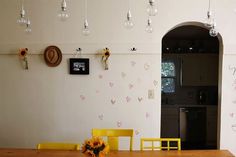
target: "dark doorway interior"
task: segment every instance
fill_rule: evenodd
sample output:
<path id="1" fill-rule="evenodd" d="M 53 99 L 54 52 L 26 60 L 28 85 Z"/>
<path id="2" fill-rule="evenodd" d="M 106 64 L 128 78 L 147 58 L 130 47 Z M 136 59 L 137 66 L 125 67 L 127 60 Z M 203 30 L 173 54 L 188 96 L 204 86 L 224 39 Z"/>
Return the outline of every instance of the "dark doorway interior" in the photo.
<path id="1" fill-rule="evenodd" d="M 209 34 L 209 30 L 198 26 L 188 25 L 179 27 L 172 30 L 165 35 L 162 40 L 162 81 L 161 122 L 161 137 L 177 137 L 181 138 L 182 144 L 182 149 L 217 149 L 217 127 L 218 83 L 219 51 L 219 41 L 217 37 L 211 37 Z"/>

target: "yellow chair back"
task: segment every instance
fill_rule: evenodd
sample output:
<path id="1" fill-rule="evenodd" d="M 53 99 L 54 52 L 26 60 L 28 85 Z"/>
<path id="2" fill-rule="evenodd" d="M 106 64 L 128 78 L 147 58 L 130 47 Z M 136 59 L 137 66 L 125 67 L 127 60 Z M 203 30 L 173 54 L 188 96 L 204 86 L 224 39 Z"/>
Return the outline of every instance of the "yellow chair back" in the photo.
<path id="1" fill-rule="evenodd" d="M 180 138 L 141 138 L 140 145 L 140 149 L 143 150 L 181 150 L 181 142 Z M 144 144 L 149 144 L 147 145 Z"/>
<path id="2" fill-rule="evenodd" d="M 63 143 L 42 143 L 37 145 L 37 149 L 45 149 L 60 150 L 80 150 L 80 146 L 79 144 Z"/>
<path id="3" fill-rule="evenodd" d="M 132 151 L 133 147 L 133 131 L 134 133 L 133 129 L 92 129 L 92 136 L 97 137 L 107 137 L 107 141 L 109 145 L 110 150 L 119 150 L 119 137 L 121 137 L 125 136 L 130 137 L 130 149 L 128 150 Z"/>

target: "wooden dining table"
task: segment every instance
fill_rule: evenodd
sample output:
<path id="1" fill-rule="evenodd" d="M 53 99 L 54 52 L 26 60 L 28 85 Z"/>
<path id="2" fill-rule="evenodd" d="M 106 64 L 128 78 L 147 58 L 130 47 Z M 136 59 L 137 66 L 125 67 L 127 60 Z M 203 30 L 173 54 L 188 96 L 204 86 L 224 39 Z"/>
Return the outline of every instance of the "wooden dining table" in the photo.
<path id="1" fill-rule="evenodd" d="M 171 151 L 112 151 L 107 154 L 106 157 L 234 157 L 234 155 L 229 152 L 230 151 L 224 150 L 184 150 L 178 151 L 173 150 Z M 73 151 L 53 150 L 46 150 L 26 149 L 1 149 L 0 147 L 0 157 L 87 157 L 80 151 Z"/>

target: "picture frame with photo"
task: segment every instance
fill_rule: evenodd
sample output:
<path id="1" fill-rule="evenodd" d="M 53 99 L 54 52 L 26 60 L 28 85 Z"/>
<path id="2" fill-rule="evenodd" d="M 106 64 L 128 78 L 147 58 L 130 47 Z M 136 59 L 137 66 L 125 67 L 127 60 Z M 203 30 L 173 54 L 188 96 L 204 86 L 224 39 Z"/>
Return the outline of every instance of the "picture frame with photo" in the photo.
<path id="1" fill-rule="evenodd" d="M 89 58 L 70 58 L 69 60 L 70 64 L 69 62 L 70 66 L 70 74 L 81 75 L 89 75 Z"/>

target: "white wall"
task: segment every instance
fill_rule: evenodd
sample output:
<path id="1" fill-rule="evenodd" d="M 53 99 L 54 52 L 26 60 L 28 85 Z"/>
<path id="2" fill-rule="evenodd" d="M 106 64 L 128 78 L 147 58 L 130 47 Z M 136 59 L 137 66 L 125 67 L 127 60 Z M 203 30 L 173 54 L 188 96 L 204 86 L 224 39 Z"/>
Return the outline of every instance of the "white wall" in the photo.
<path id="1" fill-rule="evenodd" d="M 134 56 L 117 55 L 110 58 L 110 66 L 108 71 L 104 71 L 100 63 L 100 58 L 95 58 L 95 56 L 83 56 L 90 58 L 90 75 L 83 76 L 79 75 L 69 75 L 67 62 L 69 55 L 65 56 L 60 66 L 55 68 L 50 68 L 45 65 L 42 56 L 34 55 L 28 57 L 30 70 L 23 70 L 16 56 L 12 55 L 5 55 L 0 57 L 1 66 L 0 70 L 2 74 L 0 78 L 1 86 L 1 115 L 0 122 L 1 126 L 0 143 L 0 147 L 33 147 L 38 143 L 44 141 L 56 141 L 75 142 L 82 143 L 85 139 L 91 137 L 91 128 L 133 128 L 135 131 L 135 139 L 139 141 L 139 136 L 159 136 L 160 129 L 158 120 L 160 115 L 159 101 L 157 97 L 160 93 L 158 89 L 161 88 L 156 83 L 156 79 L 160 77 L 158 71 L 160 64 L 155 60 L 160 60 L 158 55 L 147 56 L 147 55 Z M 148 99 L 147 95 L 148 89 L 154 89 L 156 95 L 155 99 Z M 136 143 L 136 148 L 140 146 Z"/>
<path id="2" fill-rule="evenodd" d="M 223 92 L 222 98 L 221 119 L 221 139 L 220 137 L 221 145 L 221 149 L 229 149 L 229 148 L 235 153 L 236 146 L 235 142 L 236 136 L 236 99 L 235 95 L 236 87 L 236 66 L 235 62 L 236 56 L 234 55 L 225 55 L 223 60 L 224 64 L 223 69 L 223 74 L 222 83 L 223 81 L 222 88 L 222 94 Z"/>
<path id="3" fill-rule="evenodd" d="M 72 141 L 81 142 L 90 135 L 91 127 L 118 127 L 116 122 L 121 122 L 123 127 L 136 129 L 136 149 L 139 148 L 139 137 L 148 136 L 159 136 L 160 132 L 160 82 L 161 40 L 164 34 L 180 23 L 191 21 L 204 22 L 207 9 L 207 1 L 180 0 L 176 1 L 172 0 L 158 1 L 158 15 L 153 18 L 154 33 L 149 34 L 144 31 L 147 17 L 146 8 L 147 0 L 131 0 L 131 8 L 136 26 L 131 30 L 126 30 L 123 25 L 127 10 L 127 0 L 89 0 L 88 18 L 91 29 L 91 35 L 87 37 L 81 36 L 81 28 L 83 23 L 84 1 L 68 0 L 68 5 L 71 17 L 68 21 L 64 22 L 59 21 L 56 14 L 60 6 L 60 0 L 43 0 L 37 1 L 25 0 L 25 4 L 32 22 L 33 33 L 27 36 L 21 27 L 16 24 L 16 20 L 19 13 L 19 0 L 0 0 L 1 9 L 0 50 L 0 100 L 0 147 L 33 147 L 36 143 L 46 140 Z M 216 17 L 217 27 L 223 39 L 224 49 L 222 102 L 221 127 L 221 148 L 228 149 L 236 154 L 236 144 L 233 139 L 235 132 L 232 128 L 236 118 L 231 118 L 236 112 L 234 101 L 234 96 L 227 97 L 232 91 L 226 89 L 231 84 L 227 80 L 232 78 L 227 69 L 228 64 L 234 63 L 236 49 L 235 38 L 235 13 L 236 1 L 228 0 L 214 0 L 213 5 Z M 67 58 L 72 57 L 67 54 L 73 54 L 78 47 L 82 47 L 85 56 L 90 58 L 91 72 L 89 76 L 72 76 L 68 74 Z M 50 68 L 46 66 L 41 55 L 45 48 L 51 44 L 59 46 L 64 54 L 62 64 L 55 68 Z M 101 68 L 100 58 L 92 54 L 107 46 L 111 49 L 110 68 L 107 72 Z M 16 54 L 20 47 L 28 47 L 31 55 L 28 57 L 30 69 L 26 71 L 22 69 L 17 56 L 8 54 Z M 155 89 L 155 100 L 147 99 L 147 89 Z M 134 54 L 128 50 L 134 46 L 139 50 Z M 127 95 L 131 98 L 130 103 L 125 102 Z M 142 102 L 137 101 L 138 96 L 143 98 Z M 115 99 L 116 103 L 112 106 L 111 99 Z M 128 89 L 130 84 L 134 85 L 133 89 Z M 114 83 L 113 87 L 108 86 L 110 82 Z M 80 96 L 85 96 L 85 100 L 81 100 Z"/>

